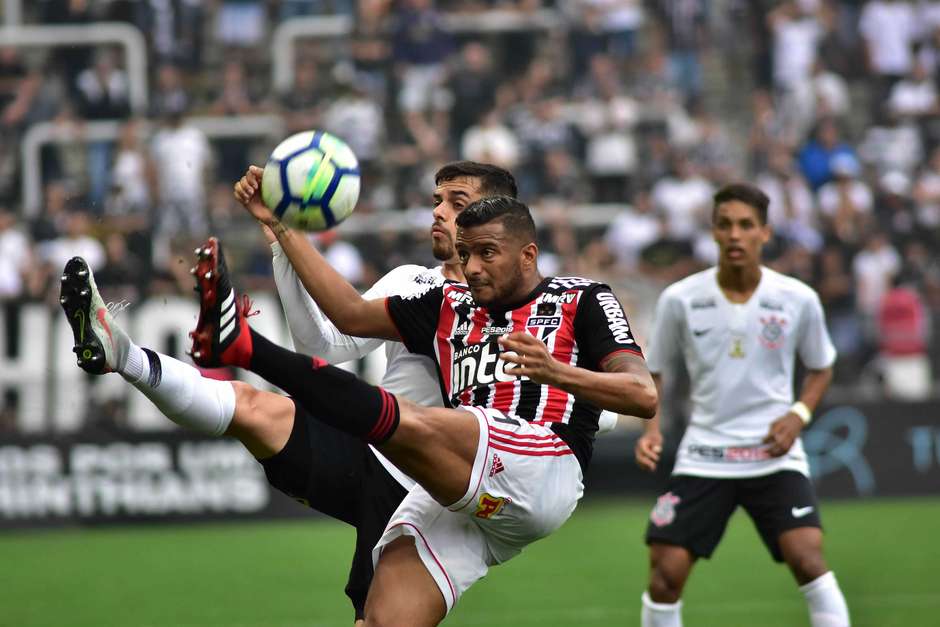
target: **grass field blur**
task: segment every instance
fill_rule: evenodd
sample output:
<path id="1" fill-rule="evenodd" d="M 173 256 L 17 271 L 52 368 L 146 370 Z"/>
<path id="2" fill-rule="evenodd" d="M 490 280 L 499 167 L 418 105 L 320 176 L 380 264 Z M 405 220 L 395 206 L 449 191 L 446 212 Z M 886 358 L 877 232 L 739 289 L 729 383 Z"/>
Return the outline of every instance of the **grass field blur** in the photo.
<path id="1" fill-rule="evenodd" d="M 351 625 L 351 612 L 342 591 L 352 544 L 351 528 L 319 519 L 313 522 L 149 527 L 6 533 L 0 537 L 0 625 L 12 627 L 158 627 L 327 627 Z M 463 598 L 445 625 L 508 627 L 537 625 L 541 627 L 639 625 L 639 597 L 646 580 L 646 553 L 640 539 L 651 502 L 593 502 L 583 506 L 559 533 L 528 548 L 521 557 L 494 570 Z M 938 582 L 940 499 L 824 502 L 828 558 L 838 577 L 857 627 L 910 627 L 940 624 L 940 586 Z M 713 560 L 698 565 L 686 594 L 684 615 L 687 626 L 792 626 L 808 624 L 804 602 L 784 567 L 773 565 L 746 516 L 738 512 Z"/>

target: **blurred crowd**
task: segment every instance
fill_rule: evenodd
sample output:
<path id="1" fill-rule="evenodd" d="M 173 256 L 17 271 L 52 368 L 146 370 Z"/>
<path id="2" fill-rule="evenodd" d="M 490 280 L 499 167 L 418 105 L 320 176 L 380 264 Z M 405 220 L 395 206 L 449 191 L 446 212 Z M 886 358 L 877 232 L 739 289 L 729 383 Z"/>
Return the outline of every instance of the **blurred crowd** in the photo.
<path id="1" fill-rule="evenodd" d="M 58 271 L 71 255 L 83 254 L 111 295 L 129 300 L 191 288 L 183 251 L 211 231 L 223 236 L 248 287 L 271 285 L 269 256 L 258 231 L 231 197 L 231 186 L 250 163 L 260 163 L 278 138 L 212 138 L 189 121 L 192 116 L 281 115 L 286 133 L 320 127 L 347 139 L 361 160 L 364 182 L 358 215 L 428 208 L 433 172 L 443 162 L 461 158 L 497 163 L 517 174 L 521 197 L 539 212 L 547 273 L 575 273 L 602 278 L 649 302 L 665 284 L 717 261 L 709 230 L 711 195 L 722 183 L 745 178 L 771 196 L 770 221 L 776 234 L 767 251 L 767 264 L 812 284 L 820 294 L 839 353 L 838 384 L 886 388 L 907 399 L 927 396 L 940 365 L 940 351 L 931 340 L 940 314 L 940 1 L 871 0 L 39 0 L 26 7 L 27 24 L 125 22 L 138 26 L 148 41 L 149 109 L 133 110 L 127 64 L 119 47 L 0 48 L 0 300 L 13 304 L 38 300 L 55 304 Z M 343 235 L 342 229 L 319 238 L 320 247 L 351 281 L 365 288 L 392 266 L 407 261 L 431 264 L 424 223 L 413 229 Z M 20 141 L 33 124 L 49 122 L 81 132 L 83 121 L 120 120 L 117 140 L 47 143 L 41 153 L 42 204 L 34 213 L 22 205 Z M 299 40 L 290 88 L 273 89 L 271 34 L 283 20 L 318 15 L 349 15 L 354 28 L 346 37 Z M 606 224 L 590 217 L 603 209 L 615 214 Z"/>

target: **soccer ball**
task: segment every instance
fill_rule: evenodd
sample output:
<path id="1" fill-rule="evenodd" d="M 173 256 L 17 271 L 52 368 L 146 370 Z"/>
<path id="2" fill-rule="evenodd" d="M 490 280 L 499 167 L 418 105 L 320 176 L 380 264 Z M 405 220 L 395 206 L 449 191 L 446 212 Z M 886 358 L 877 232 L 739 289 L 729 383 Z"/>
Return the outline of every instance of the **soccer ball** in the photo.
<path id="1" fill-rule="evenodd" d="M 360 189 L 360 176 L 357 158 L 347 144 L 331 134 L 321 131 L 306 131 L 288 137 L 273 150 L 263 171 L 261 190 L 262 200 L 287 227 L 308 231 L 322 231 L 332 228 L 350 215 L 355 207 Z"/>

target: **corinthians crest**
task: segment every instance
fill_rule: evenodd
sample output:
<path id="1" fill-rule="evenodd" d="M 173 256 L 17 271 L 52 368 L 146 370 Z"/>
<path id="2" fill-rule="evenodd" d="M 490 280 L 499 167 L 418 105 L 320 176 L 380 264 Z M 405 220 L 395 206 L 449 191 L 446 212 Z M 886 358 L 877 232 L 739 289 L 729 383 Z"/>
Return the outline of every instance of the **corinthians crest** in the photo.
<path id="1" fill-rule="evenodd" d="M 760 321 L 763 327 L 759 336 L 759 339 L 764 346 L 771 349 L 777 349 L 781 347 L 785 339 L 785 332 L 787 323 L 786 319 L 772 315 L 767 317 L 761 317 Z"/>
<path id="2" fill-rule="evenodd" d="M 658 527 L 662 527 L 671 523 L 675 518 L 675 506 L 681 501 L 680 497 L 668 492 L 659 497 L 650 515 L 650 519 L 653 524 Z"/>

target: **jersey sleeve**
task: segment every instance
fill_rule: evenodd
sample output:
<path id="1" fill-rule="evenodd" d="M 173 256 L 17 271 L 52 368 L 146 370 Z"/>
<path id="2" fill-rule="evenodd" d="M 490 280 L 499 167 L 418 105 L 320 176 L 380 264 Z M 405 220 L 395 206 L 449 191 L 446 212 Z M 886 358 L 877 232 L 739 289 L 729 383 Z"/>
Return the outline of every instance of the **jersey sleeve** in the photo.
<path id="1" fill-rule="evenodd" d="M 435 286 L 419 294 L 404 296 L 393 295 L 386 298 L 386 308 L 401 337 L 402 341 L 410 352 L 425 355 L 435 360 L 434 343 L 444 295 L 444 286 Z"/>
<path id="2" fill-rule="evenodd" d="M 803 318 L 801 324 L 798 352 L 801 360 L 806 367 L 812 369 L 821 369 L 831 367 L 835 361 L 837 353 L 828 332 L 825 321 L 825 315 L 820 300 L 814 291 L 811 299 L 808 299 L 804 306 Z"/>
<path id="3" fill-rule="evenodd" d="M 599 370 L 603 360 L 613 354 L 623 351 L 639 355 L 643 354 L 633 335 L 622 305 L 607 285 L 600 284 L 586 292 L 579 305 L 575 321 L 575 336 L 579 348 L 586 356 L 588 364 Z"/>
<path id="4" fill-rule="evenodd" d="M 351 336 L 341 333 L 310 296 L 279 244 L 275 242 L 271 245 L 273 273 L 277 290 L 288 324 L 288 328 L 296 350 L 304 354 L 315 355 L 335 364 L 361 358 L 382 345 L 384 340 Z M 390 273 L 369 290 L 375 290 L 391 273 Z"/>
<path id="5" fill-rule="evenodd" d="M 646 353 L 647 365 L 652 374 L 661 374 L 680 350 L 682 331 L 681 303 L 667 290 L 661 294 L 656 304 L 651 331 L 648 340 Z"/>

